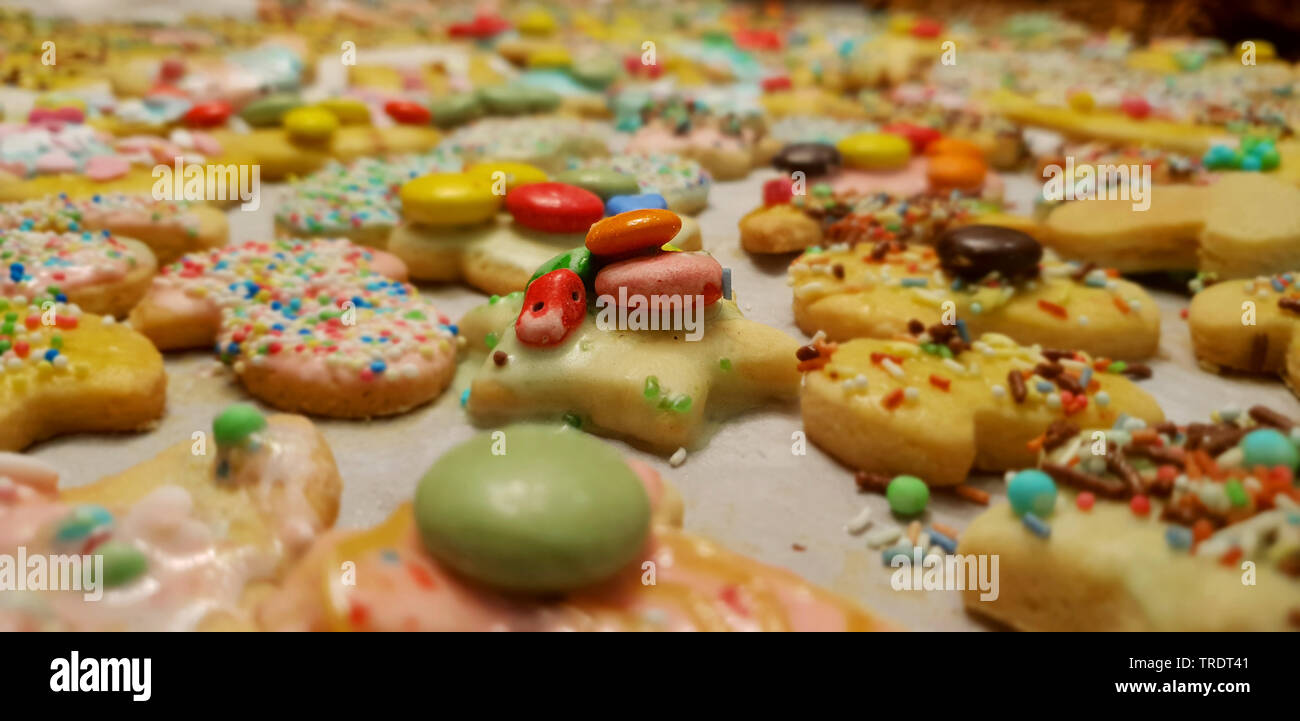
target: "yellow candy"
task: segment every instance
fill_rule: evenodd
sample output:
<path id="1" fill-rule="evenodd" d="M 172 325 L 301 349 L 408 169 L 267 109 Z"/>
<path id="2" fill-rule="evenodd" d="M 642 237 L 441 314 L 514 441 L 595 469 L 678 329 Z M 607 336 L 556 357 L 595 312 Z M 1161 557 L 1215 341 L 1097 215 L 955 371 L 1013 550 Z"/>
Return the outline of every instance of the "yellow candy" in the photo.
<path id="1" fill-rule="evenodd" d="M 475 164 L 465 169 L 465 173 L 486 180 L 490 183 L 495 183 L 499 177 L 494 174 L 502 172 L 505 182 L 505 191 L 508 192 L 519 186 L 547 181 L 548 177 L 544 171 L 537 167 L 526 163 L 507 161 L 487 161 Z"/>
<path id="2" fill-rule="evenodd" d="M 339 118 L 331 112 L 321 107 L 308 107 L 295 108 L 283 116 L 283 124 L 286 130 L 293 139 L 311 142 L 327 140 L 337 129 L 340 123 Z"/>
<path id="3" fill-rule="evenodd" d="M 516 21 L 516 29 L 521 33 L 527 35 L 542 36 L 549 35 L 555 32 L 557 25 L 555 18 L 548 12 L 540 8 L 535 8 L 523 14 Z"/>
<path id="4" fill-rule="evenodd" d="M 371 121 L 370 112 L 366 104 L 354 98 L 329 98 L 316 103 L 315 106 L 331 113 L 344 125 L 369 125 Z"/>
<path id="5" fill-rule="evenodd" d="M 493 193 L 492 182 L 468 173 L 436 173 L 413 179 L 401 187 L 400 196 L 404 217 L 412 222 L 438 226 L 450 226 L 475 224 L 491 220 L 500 208 L 502 197 Z"/>
<path id="6" fill-rule="evenodd" d="M 532 68 L 566 68 L 571 66 L 572 59 L 567 49 L 561 46 L 549 46 L 536 48 L 527 55 L 527 65 Z"/>
<path id="7" fill-rule="evenodd" d="M 904 13 L 898 13 L 893 15 L 889 18 L 888 25 L 889 31 L 895 34 L 909 34 L 915 24 L 915 19 L 912 15 Z"/>
<path id="8" fill-rule="evenodd" d="M 1077 112 L 1084 113 L 1091 112 L 1095 106 L 1095 101 L 1092 95 L 1085 91 L 1077 91 L 1070 94 L 1067 99 L 1069 107 Z"/>
<path id="9" fill-rule="evenodd" d="M 901 136 L 885 133 L 859 133 L 843 138 L 837 143 L 837 147 L 844 159 L 845 163 L 851 167 L 864 170 L 880 170 L 901 168 L 909 163 L 911 152 L 911 144 Z"/>

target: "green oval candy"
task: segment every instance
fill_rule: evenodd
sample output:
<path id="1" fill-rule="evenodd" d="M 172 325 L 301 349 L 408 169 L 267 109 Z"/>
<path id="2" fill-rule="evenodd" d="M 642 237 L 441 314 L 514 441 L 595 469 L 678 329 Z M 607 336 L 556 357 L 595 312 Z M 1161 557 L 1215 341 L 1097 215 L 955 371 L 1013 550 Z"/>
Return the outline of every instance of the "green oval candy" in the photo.
<path id="1" fill-rule="evenodd" d="M 521 87 L 528 99 L 528 112 L 550 112 L 558 109 L 562 102 L 562 98 L 559 93 L 543 87 L 525 84 Z"/>
<path id="2" fill-rule="evenodd" d="M 554 176 L 554 181 L 578 186 L 588 190 L 606 200 L 616 195 L 635 195 L 640 193 L 639 183 L 634 176 L 607 168 L 593 167 L 569 170 Z"/>
<path id="3" fill-rule="evenodd" d="M 597 89 L 603 89 L 612 83 L 616 79 L 620 69 L 619 65 L 613 58 L 602 56 L 577 63 L 569 70 L 573 78 L 584 85 Z"/>
<path id="4" fill-rule="evenodd" d="M 503 429 L 504 436 L 483 433 L 445 453 L 422 478 L 413 500 L 416 523 L 428 553 L 464 576 L 501 590 L 532 593 L 550 593 L 574 590 L 606 580 L 638 558 L 649 534 L 650 502 L 642 482 L 615 450 L 588 435 L 571 429 L 532 425 L 514 425 Z"/>
<path id="5" fill-rule="evenodd" d="M 573 249 L 560 253 L 539 266 L 528 282 L 530 284 L 541 276 L 558 269 L 566 268 L 577 274 L 589 287 L 594 281 L 591 252 L 584 246 L 580 246 Z"/>
<path id="6" fill-rule="evenodd" d="M 266 419 L 256 407 L 246 403 L 237 403 L 229 406 L 214 419 L 213 426 L 214 436 L 219 446 L 242 445 L 254 433 L 266 427 L 267 423 Z"/>
<path id="7" fill-rule="evenodd" d="M 94 555 L 103 557 L 103 585 L 107 588 L 113 588 L 130 582 L 144 573 L 148 567 L 148 560 L 142 552 L 128 543 L 117 541 L 106 541 L 95 548 Z"/>
<path id="8" fill-rule="evenodd" d="M 433 117 L 434 124 L 440 127 L 447 127 L 459 125 L 476 118 L 482 111 L 478 97 L 475 93 L 466 92 L 454 94 L 434 99 L 428 103 L 428 107 Z"/>
<path id="9" fill-rule="evenodd" d="M 281 122 L 283 115 L 289 111 L 302 105 L 302 101 L 295 93 L 278 93 L 252 101 L 240 111 L 240 117 L 252 127 L 263 127 L 278 126 Z"/>
<path id="10" fill-rule="evenodd" d="M 559 106 L 561 100 L 559 95 L 549 90 L 520 83 L 503 85 L 489 86 L 478 89 L 478 98 L 488 111 L 495 114 L 513 115 L 553 110 Z"/>

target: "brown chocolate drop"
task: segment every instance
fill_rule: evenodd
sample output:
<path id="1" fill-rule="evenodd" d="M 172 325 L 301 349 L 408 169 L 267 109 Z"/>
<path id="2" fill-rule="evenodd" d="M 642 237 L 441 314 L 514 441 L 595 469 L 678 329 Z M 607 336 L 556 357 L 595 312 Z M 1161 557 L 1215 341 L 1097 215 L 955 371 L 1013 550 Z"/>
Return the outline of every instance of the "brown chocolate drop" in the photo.
<path id="1" fill-rule="evenodd" d="M 936 242 L 936 250 L 942 268 L 949 274 L 971 282 L 981 280 L 995 271 L 1008 281 L 1037 277 L 1042 256 L 1042 247 L 1029 234 L 1010 228 L 988 225 L 968 225 L 951 229 L 943 233 Z"/>
<path id="2" fill-rule="evenodd" d="M 834 146 L 821 143 L 797 143 L 784 146 L 773 159 L 773 165 L 785 173 L 802 172 L 809 177 L 827 175 L 839 169 L 843 163 L 839 152 Z"/>

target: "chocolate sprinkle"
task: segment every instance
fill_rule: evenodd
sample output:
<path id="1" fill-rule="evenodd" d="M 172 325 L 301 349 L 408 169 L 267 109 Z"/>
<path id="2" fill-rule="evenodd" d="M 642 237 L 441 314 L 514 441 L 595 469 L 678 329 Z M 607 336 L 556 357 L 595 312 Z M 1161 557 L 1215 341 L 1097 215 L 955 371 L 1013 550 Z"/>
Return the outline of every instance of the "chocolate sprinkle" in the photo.
<path id="1" fill-rule="evenodd" d="M 1294 426 L 1294 422 L 1286 416 L 1272 409 L 1262 405 L 1255 405 L 1250 408 L 1248 412 L 1251 418 L 1255 420 L 1259 424 L 1267 426 L 1289 433 Z"/>
<path id="2" fill-rule="evenodd" d="M 1149 378 L 1153 375 L 1150 367 L 1143 363 L 1127 363 L 1123 374 L 1134 380 L 1141 380 Z"/>
<path id="3" fill-rule="evenodd" d="M 907 327 L 910 334 L 914 336 L 918 336 L 925 331 L 925 325 L 918 319 L 912 318 L 914 319 L 909 320 Z"/>
<path id="4" fill-rule="evenodd" d="M 812 345 L 805 345 L 797 349 L 796 354 L 796 358 L 800 361 L 807 361 L 817 358 L 820 354 L 817 348 Z"/>
<path id="5" fill-rule="evenodd" d="M 1059 417 L 1049 425 L 1045 432 L 1043 448 L 1048 451 L 1056 449 L 1079 433 L 1081 429 L 1075 423 Z"/>
<path id="6" fill-rule="evenodd" d="M 1109 471 L 1120 478 L 1127 486 L 1130 493 L 1137 494 L 1142 493 L 1144 485 L 1140 475 L 1129 462 L 1122 449 L 1116 443 L 1107 443 L 1106 466 Z"/>
<path id="7" fill-rule="evenodd" d="M 1024 380 L 1019 372 L 1012 370 L 1007 374 L 1008 387 L 1013 398 L 1017 404 L 1023 403 L 1027 395 L 1027 392 Z"/>
<path id="8" fill-rule="evenodd" d="M 1282 310 L 1300 313 L 1300 298 L 1292 296 L 1286 296 L 1279 298 L 1278 303 L 1279 306 Z"/>
<path id="9" fill-rule="evenodd" d="M 1076 469 L 1057 464 L 1047 463 L 1042 465 L 1042 470 L 1052 477 L 1055 482 L 1091 492 L 1101 497 L 1113 499 L 1126 499 L 1129 495 L 1129 489 L 1121 482 L 1092 475 Z"/>
<path id="10" fill-rule="evenodd" d="M 886 475 L 859 470 L 855 472 L 854 479 L 859 491 L 871 491 L 879 493 L 884 493 L 892 478 Z"/>

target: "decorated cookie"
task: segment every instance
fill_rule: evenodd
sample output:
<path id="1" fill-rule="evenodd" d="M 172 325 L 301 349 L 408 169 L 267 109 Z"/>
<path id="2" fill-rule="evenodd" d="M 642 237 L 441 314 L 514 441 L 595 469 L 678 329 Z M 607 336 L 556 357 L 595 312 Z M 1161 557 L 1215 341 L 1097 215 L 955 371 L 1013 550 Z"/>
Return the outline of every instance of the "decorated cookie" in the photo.
<path id="1" fill-rule="evenodd" d="M 558 173 L 568 169 L 572 161 L 608 155 L 612 136 L 608 124 L 579 120 L 562 116 L 538 116 L 517 118 L 487 118 L 457 130 L 449 135 L 444 142 L 444 146 L 459 154 L 467 165 L 489 160 L 522 162 L 541 168 L 549 173 Z"/>
<path id="2" fill-rule="evenodd" d="M 454 369 L 455 333 L 431 303 L 405 282 L 405 268 L 397 258 L 340 240 L 250 242 L 186 256 L 161 270 L 143 301 L 131 313 L 131 323 L 163 350 L 211 347 L 253 395 L 278 408 L 331 417 L 360 418 L 401 413 L 436 398 L 448 384 Z"/>
<path id="3" fill-rule="evenodd" d="M 143 335 L 109 317 L 84 312 L 62 294 L 50 295 L 50 290 L 29 284 L 36 279 L 24 269 L 10 266 L 7 282 L 0 286 L 0 450 L 20 450 L 37 441 L 67 433 L 142 430 L 163 415 L 166 381 L 161 356 Z M 16 241 L 7 234 L 4 249 Z"/>
<path id="4" fill-rule="evenodd" d="M 1293 479 L 1299 458 L 1294 421 L 1268 407 L 1254 406 L 1246 413 L 1238 409 L 1219 410 L 1211 421 L 1180 426 L 1170 422 L 1149 425 L 1131 417 L 1106 426 L 1059 424 L 1042 445 L 1036 467 L 1007 474 L 1009 502 L 985 510 L 962 534 L 958 554 L 996 554 L 1000 559 L 1000 591 L 997 598 L 981 602 L 977 593 L 965 593 L 966 608 L 1018 629 L 1045 631 L 1233 631 L 1295 630 L 1300 604 L 1300 492 Z"/>
<path id="5" fill-rule="evenodd" d="M 303 417 L 283 415 L 265 417 L 250 406 L 234 405 L 219 414 L 201 445 L 189 436 L 148 461 L 85 486 L 58 489 L 59 471 L 29 457 L 0 453 L 0 551 L 24 547 L 27 554 L 68 554 L 85 563 L 81 589 L 28 592 L 21 603 L 0 607 L 0 627 L 6 630 L 125 631 L 254 630 L 253 604 L 336 518 L 342 485 L 331 453 L 322 436 Z"/>
<path id="6" fill-rule="evenodd" d="M 293 183 L 287 196 L 277 207 L 275 214 L 277 232 L 288 237 L 346 237 L 354 242 L 383 249 L 387 246 L 388 236 L 401 220 L 400 188 L 414 178 L 432 173 L 459 172 L 462 168 L 461 157 L 440 146 L 428 152 L 377 158 L 362 158 L 349 163 L 330 162 L 324 168 Z"/>
<path id="7" fill-rule="evenodd" d="M 535 269 L 551 257 L 582 244 L 589 228 L 605 215 L 607 206 L 600 196 L 579 186 L 558 182 L 529 183 L 505 191 L 509 183 L 498 184 L 472 167 L 469 172 L 433 174 L 414 179 L 403 186 L 401 196 L 405 221 L 390 234 L 387 249 L 405 262 L 415 280 L 462 281 L 485 292 L 503 294 L 523 289 Z M 699 226 L 693 219 L 679 219 L 678 231 L 668 239 L 683 250 L 698 250 L 701 246 Z M 633 176 L 621 176 L 635 186 Z"/>
<path id="8" fill-rule="evenodd" d="M 153 254 L 139 241 L 114 236 L 107 232 L 64 233 L 20 230 L 0 230 L 0 256 L 4 259 L 6 275 L 0 282 L 0 295 L 7 297 L 53 295 L 90 313 L 122 318 L 143 296 L 157 267 Z"/>
<path id="9" fill-rule="evenodd" d="M 1300 355 L 1297 351 L 1296 325 L 1300 320 L 1300 295 L 1295 288 L 1296 274 L 1291 271 L 1251 279 L 1220 282 L 1203 289 L 1192 298 L 1187 317 L 1193 349 L 1200 364 L 1217 373 L 1228 370 L 1279 375 L 1294 392 L 1296 388 L 1294 379 L 1300 376 Z"/>
<path id="10" fill-rule="evenodd" d="M 1074 262 L 1062 262 L 1022 231 L 990 225 L 967 225 L 945 230 L 932 246 L 893 241 L 842 243 L 807 251 L 792 263 L 788 272 L 793 289 L 795 320 L 806 334 L 822 331 L 832 342 L 861 337 L 890 339 L 907 332 L 909 327 L 943 325 L 949 338 L 960 329 L 969 336 L 998 332 L 1025 344 L 1076 348 L 1093 354 L 1135 361 L 1155 354 L 1159 339 L 1159 308 L 1140 286 L 1119 278 L 1116 272 Z"/>
<path id="11" fill-rule="evenodd" d="M 1270 274 L 1284 268 L 1300 267 L 1300 189 L 1273 177 L 1256 173 L 1227 173 L 1211 186 L 1156 185 L 1151 188 L 1148 209 L 1131 200 L 1115 199 L 1077 200 L 1052 209 L 1038 235 L 1043 242 L 1059 251 L 1063 256 L 1113 267 L 1125 273 L 1165 270 L 1197 270 L 1214 273 L 1223 278 L 1240 278 Z"/>
<path id="12" fill-rule="evenodd" d="M 680 219 L 668 210 L 644 209 L 606 218 L 589 230 L 585 246 L 566 252 L 539 268 L 526 292 L 498 298 L 470 312 L 462 322 L 470 347 L 489 352 L 470 389 L 466 407 L 477 422 L 496 422 L 524 418 L 560 418 L 591 432 L 623 436 L 665 453 L 700 444 L 706 420 L 795 394 L 798 375 L 782 354 L 794 352 L 795 342 L 779 331 L 743 318 L 731 297 L 726 271 L 709 255 L 660 249 L 679 232 Z"/>
<path id="13" fill-rule="evenodd" d="M 648 155 L 628 154 L 577 161 L 571 169 L 556 176 L 557 180 L 578 185 L 599 194 L 606 203 L 611 215 L 636 208 L 626 207 L 635 201 L 619 199 L 641 195 L 658 195 L 664 198 L 667 208 L 679 214 L 697 214 L 707 206 L 712 179 L 697 162 L 672 155 Z M 633 182 L 628 183 L 622 178 L 631 178 Z M 602 176 L 612 179 L 601 182 Z M 618 175 L 615 182 L 610 173 Z"/>
<path id="14" fill-rule="evenodd" d="M 185 253 L 225 244 L 228 233 L 227 219 L 221 211 L 203 204 L 154 200 L 146 195 L 100 194 L 83 198 L 72 198 L 59 193 L 23 202 L 0 204 L 0 228 L 67 233 L 108 233 L 145 244 L 159 263 L 168 263 Z M 78 301 L 84 308 L 93 312 L 109 312 Z"/>
<path id="15" fill-rule="evenodd" d="M 368 125 L 345 125 L 334 112 L 318 106 L 304 106 L 287 112 L 282 119 L 282 128 L 255 128 L 246 132 L 226 130 L 213 134 L 230 151 L 251 158 L 260 166 L 263 179 L 274 181 L 317 171 L 326 166 L 330 160 L 349 161 L 363 157 L 422 152 L 436 147 L 442 137 L 438 130 L 425 124 L 398 124 L 391 127 L 380 128 Z"/>
<path id="16" fill-rule="evenodd" d="M 607 445 L 569 428 L 513 424 L 494 434 L 483 433 L 443 454 L 419 483 L 413 503 L 404 504 L 382 525 L 368 530 L 330 535 L 318 542 L 282 588 L 259 609 L 259 620 L 267 630 L 427 630 L 431 631 L 688 630 L 883 630 L 887 626 L 863 610 L 786 572 L 752 561 L 679 529 L 682 505 L 674 490 L 646 465 L 622 458 Z M 504 490 L 534 499 L 522 512 L 507 512 L 495 498 Z M 340 584 L 337 566 L 344 558 L 357 564 L 357 584 Z"/>
<path id="17" fill-rule="evenodd" d="M 1155 423 L 1164 419 L 1156 401 L 1123 376 L 1149 376 L 1150 370 L 1144 366 L 1088 356 L 1084 353 L 1019 346 L 1003 335 L 990 334 L 971 340 L 953 335 L 941 344 L 932 334 L 941 328 L 919 329 L 916 336 L 894 340 L 857 339 L 837 345 L 818 338 L 798 351 L 799 368 L 806 373 L 801 397 L 804 426 L 810 440 L 852 468 L 872 474 L 916 476 L 934 487 L 961 484 L 972 470 L 998 471 L 1030 465 L 1044 433 L 1064 422 L 1080 425 L 1109 425 L 1123 416 Z"/>
<path id="18" fill-rule="evenodd" d="M 770 155 L 772 142 L 765 142 L 766 132 L 761 115 L 754 113 L 723 113 L 710 111 L 702 102 L 674 97 L 660 102 L 647 104 L 633 117 L 631 127 L 620 123 L 621 129 L 635 130 L 625 148 L 625 152 L 676 155 L 698 161 L 716 180 L 733 180 L 743 178 L 753 169 L 763 164 Z"/>

